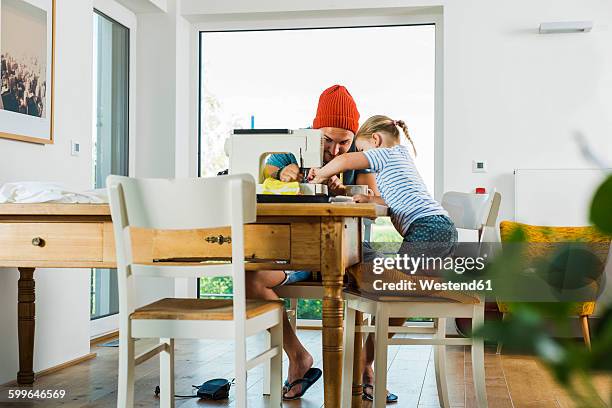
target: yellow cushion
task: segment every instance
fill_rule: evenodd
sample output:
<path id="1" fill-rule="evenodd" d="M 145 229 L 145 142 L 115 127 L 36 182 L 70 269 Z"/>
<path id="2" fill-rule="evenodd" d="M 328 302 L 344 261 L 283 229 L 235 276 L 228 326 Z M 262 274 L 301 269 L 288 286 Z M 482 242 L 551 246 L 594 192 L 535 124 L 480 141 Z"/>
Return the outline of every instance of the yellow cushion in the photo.
<path id="1" fill-rule="evenodd" d="M 262 188 L 262 194 L 281 195 L 298 195 L 300 192 L 300 186 L 297 181 L 293 182 L 285 182 L 269 177 L 264 180 Z"/>
<path id="2" fill-rule="evenodd" d="M 536 226 L 508 221 L 504 221 L 500 223 L 500 233 L 502 242 L 508 242 L 517 229 L 521 229 L 525 235 L 526 242 L 538 243 L 581 242 L 599 244 L 603 243 L 608 245 L 597 245 L 592 248 L 594 253 L 605 263 L 609 250 L 610 241 L 611 237 L 600 233 L 593 227 L 554 227 Z M 595 309 L 595 301 L 579 302 L 572 303 L 571 314 L 581 316 L 593 314 Z M 548 250 L 553 250 L 554 246 L 539 245 L 537 246 L 528 246 L 526 257 L 536 257 L 545 255 Z M 498 302 L 498 307 L 502 313 L 506 313 L 511 312 L 512 307 L 512 303 Z"/>

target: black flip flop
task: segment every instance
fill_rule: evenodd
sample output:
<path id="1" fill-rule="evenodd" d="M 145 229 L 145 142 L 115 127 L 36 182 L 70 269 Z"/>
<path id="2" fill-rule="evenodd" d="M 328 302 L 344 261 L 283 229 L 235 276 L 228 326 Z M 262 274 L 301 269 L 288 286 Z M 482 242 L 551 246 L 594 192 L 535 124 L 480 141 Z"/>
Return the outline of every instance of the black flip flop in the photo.
<path id="1" fill-rule="evenodd" d="M 283 400 L 293 400 L 300 399 L 311 386 L 321 377 L 322 373 L 321 369 L 315 368 L 310 368 L 305 374 L 303 378 L 296 380 L 290 384 L 286 380 L 283 390 Z M 301 393 L 291 397 L 285 397 L 286 393 L 290 391 L 293 387 L 300 384 L 302 385 Z"/>
<path id="2" fill-rule="evenodd" d="M 364 400 L 373 401 L 373 388 L 374 388 L 372 384 L 363 384 L 362 387 L 362 399 Z M 398 402 L 398 396 L 392 393 L 388 392 L 387 393 L 386 402 L 387 404 L 391 403 L 395 403 Z M 365 389 L 372 389 L 372 394 L 368 394 Z"/>

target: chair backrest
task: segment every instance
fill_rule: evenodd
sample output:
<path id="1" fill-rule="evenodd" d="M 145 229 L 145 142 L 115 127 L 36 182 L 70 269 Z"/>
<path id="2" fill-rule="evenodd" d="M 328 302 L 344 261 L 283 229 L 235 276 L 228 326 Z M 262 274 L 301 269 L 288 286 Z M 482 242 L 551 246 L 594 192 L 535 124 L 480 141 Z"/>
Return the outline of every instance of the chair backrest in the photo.
<path id="1" fill-rule="evenodd" d="M 501 194 L 497 192 L 490 194 L 481 194 L 457 192 L 446 192 L 443 196 L 442 201 L 442 205 L 457 228 L 476 231 L 478 235 L 478 243 L 475 247 L 470 244 L 456 249 L 455 255 L 479 256 L 483 256 L 487 257 L 492 256 L 496 253 L 499 240 L 496 225 L 501 199 Z"/>
<path id="2" fill-rule="evenodd" d="M 457 228 L 480 231 L 484 225 L 488 225 L 491 221 L 494 226 L 499 208 L 499 202 L 502 196 L 496 192 L 492 194 L 481 194 L 458 192 L 445 192 L 442 198 L 442 206 L 448 213 Z M 493 208 L 494 215 L 490 213 Z M 496 206 L 492 205 L 496 202 Z"/>
<path id="3" fill-rule="evenodd" d="M 212 228 L 230 225 L 235 214 L 231 201 L 233 196 L 232 183 L 241 183 L 242 203 L 242 213 L 245 223 L 254 222 L 256 218 L 255 185 L 252 176 L 244 175 L 220 176 L 208 178 L 162 179 L 142 179 L 111 175 L 106 179 L 110 197 L 116 189 L 122 200 L 126 215 L 125 226 L 169 230 Z"/>
<path id="4" fill-rule="evenodd" d="M 180 277 L 217 276 L 232 276 L 234 291 L 234 319 L 246 322 L 246 310 L 244 268 L 244 224 L 256 221 L 256 194 L 254 178 L 249 175 L 235 175 L 210 178 L 180 179 L 141 179 L 110 175 L 106 180 L 113 223 L 118 271 L 120 319 L 125 329 L 134 307 L 134 276 Z M 142 265 L 134 263 L 132 256 L 132 244 L 130 227 L 136 227 L 163 230 L 178 230 L 215 228 L 231 225 L 232 247 L 232 263 L 227 265 L 208 266 L 204 264 L 190 266 Z"/>

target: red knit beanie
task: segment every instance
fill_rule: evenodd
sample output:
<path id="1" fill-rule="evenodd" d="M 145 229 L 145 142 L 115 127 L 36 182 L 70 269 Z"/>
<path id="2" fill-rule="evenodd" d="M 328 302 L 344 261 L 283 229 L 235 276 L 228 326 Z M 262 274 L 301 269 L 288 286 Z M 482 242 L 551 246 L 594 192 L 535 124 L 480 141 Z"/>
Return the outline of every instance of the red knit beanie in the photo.
<path id="1" fill-rule="evenodd" d="M 359 125 L 359 118 L 360 116 L 355 103 L 351 95 L 345 87 L 340 85 L 334 85 L 322 92 L 319 101 L 316 116 L 313 122 L 313 128 L 318 129 L 324 127 L 332 127 L 345 129 L 351 131 L 356 135 Z"/>

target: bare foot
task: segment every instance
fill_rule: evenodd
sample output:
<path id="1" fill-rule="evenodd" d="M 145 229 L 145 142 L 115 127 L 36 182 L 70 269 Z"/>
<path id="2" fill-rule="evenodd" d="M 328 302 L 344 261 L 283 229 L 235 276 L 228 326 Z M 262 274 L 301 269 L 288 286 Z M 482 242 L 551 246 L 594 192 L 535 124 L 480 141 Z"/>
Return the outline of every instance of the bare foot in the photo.
<path id="1" fill-rule="evenodd" d="M 362 384 L 373 384 L 374 380 L 374 371 L 371 365 L 367 365 L 363 367 L 365 368 L 364 369 L 362 377 Z"/>
<path id="2" fill-rule="evenodd" d="M 307 353 L 299 357 L 289 360 L 288 375 L 287 381 L 290 384 L 299 379 L 303 378 L 307 371 L 313 366 L 314 362 L 311 354 Z M 295 386 L 284 394 L 284 397 L 289 398 L 293 397 L 301 393 L 302 388 L 302 384 L 296 384 Z"/>
<path id="3" fill-rule="evenodd" d="M 363 388 L 363 392 L 369 396 L 371 401 L 373 394 L 373 389 L 372 385 L 374 385 L 374 373 L 373 369 L 371 365 L 366 365 L 363 372 L 362 379 L 363 383 L 362 384 L 364 387 L 366 384 L 371 386 Z M 387 390 L 387 397 L 389 398 L 390 395 L 394 395 Z M 397 398 L 396 396 L 393 397 Z"/>

